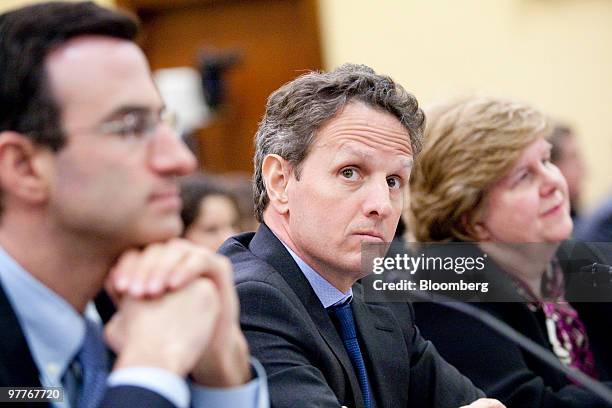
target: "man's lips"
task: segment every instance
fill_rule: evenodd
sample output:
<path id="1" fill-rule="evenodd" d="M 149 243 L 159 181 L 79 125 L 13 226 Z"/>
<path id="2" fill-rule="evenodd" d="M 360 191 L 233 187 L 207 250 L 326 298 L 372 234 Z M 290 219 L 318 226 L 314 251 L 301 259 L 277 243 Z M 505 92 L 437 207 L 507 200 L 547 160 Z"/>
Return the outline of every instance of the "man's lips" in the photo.
<path id="1" fill-rule="evenodd" d="M 181 204 L 181 199 L 177 188 L 167 188 L 169 189 L 160 190 L 153 193 L 149 196 L 149 202 L 153 203 L 158 204 L 164 207 L 176 208 L 180 208 Z"/>
<path id="2" fill-rule="evenodd" d="M 383 234 L 380 233 L 375 231 L 358 231 L 353 233 L 353 235 L 355 235 L 363 239 L 370 240 L 374 240 L 384 242 L 384 238 Z"/>

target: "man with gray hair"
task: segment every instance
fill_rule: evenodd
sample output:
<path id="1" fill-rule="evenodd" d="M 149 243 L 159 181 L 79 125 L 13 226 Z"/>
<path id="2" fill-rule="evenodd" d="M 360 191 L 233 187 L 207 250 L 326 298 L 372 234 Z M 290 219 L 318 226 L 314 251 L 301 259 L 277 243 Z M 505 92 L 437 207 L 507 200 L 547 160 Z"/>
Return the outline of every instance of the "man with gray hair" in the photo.
<path id="1" fill-rule="evenodd" d="M 220 251 L 233 262 L 241 306 L 241 325 L 254 354 L 267 369 L 273 406 L 280 407 L 458 407 L 482 397 L 482 392 L 440 357 L 432 344 L 423 339 L 414 325 L 412 308 L 407 304 L 388 305 L 364 303 L 361 286 L 357 282 L 363 275 L 361 268 L 361 243 L 379 243 L 392 241 L 403 205 L 402 187 L 408 183 L 414 154 L 419 150 L 425 117 L 414 97 L 388 77 L 379 75 L 366 66 L 347 64 L 330 73 L 308 73 L 283 86 L 269 97 L 265 115 L 256 135 L 255 172 L 255 201 L 257 218 L 262 223 L 257 233 L 246 233 L 227 241 Z M 480 399 L 469 407 L 502 407 L 497 401 Z"/>

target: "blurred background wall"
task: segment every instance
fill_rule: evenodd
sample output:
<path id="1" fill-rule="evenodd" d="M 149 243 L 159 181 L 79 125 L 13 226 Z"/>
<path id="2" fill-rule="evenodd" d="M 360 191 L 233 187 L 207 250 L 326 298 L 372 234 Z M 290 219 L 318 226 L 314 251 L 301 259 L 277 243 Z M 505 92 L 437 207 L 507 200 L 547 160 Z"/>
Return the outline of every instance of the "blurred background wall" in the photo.
<path id="1" fill-rule="evenodd" d="M 612 190 L 612 0 L 385 0 L 376 2 L 369 0 L 97 0 L 102 4 L 117 4 L 132 10 L 142 19 L 144 31 L 141 43 L 154 69 L 176 66 L 199 66 L 202 56 L 235 55 L 237 60 L 224 73 L 224 98 L 220 106 L 196 134 L 197 148 L 204 168 L 213 171 L 250 171 L 253 133 L 262 114 L 267 94 L 306 69 L 333 68 L 347 61 L 364 63 L 395 78 L 416 95 L 423 105 L 445 98 L 479 93 L 513 97 L 530 103 L 575 127 L 587 166 L 585 203 L 590 206 Z M 0 0 L 0 10 L 33 2 L 29 0 Z"/>

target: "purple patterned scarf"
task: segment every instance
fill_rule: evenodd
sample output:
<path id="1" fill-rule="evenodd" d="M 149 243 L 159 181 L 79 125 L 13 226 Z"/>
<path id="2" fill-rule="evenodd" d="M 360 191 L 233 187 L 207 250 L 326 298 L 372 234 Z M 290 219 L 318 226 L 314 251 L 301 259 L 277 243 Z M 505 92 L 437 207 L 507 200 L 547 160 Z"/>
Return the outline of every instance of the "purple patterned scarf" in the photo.
<path id="1" fill-rule="evenodd" d="M 589 343 L 585 327 L 574 308 L 564 298 L 565 294 L 563 272 L 557 259 L 555 257 L 550 263 L 542 279 L 542 297 L 538 299 L 525 283 L 515 278 L 520 295 L 527 300 L 529 309 L 534 312 L 541 308 L 545 316 L 549 340 L 553 347 L 553 351 L 560 361 L 569 366 L 577 369 L 595 379 L 599 377 L 595 368 L 594 359 Z"/>

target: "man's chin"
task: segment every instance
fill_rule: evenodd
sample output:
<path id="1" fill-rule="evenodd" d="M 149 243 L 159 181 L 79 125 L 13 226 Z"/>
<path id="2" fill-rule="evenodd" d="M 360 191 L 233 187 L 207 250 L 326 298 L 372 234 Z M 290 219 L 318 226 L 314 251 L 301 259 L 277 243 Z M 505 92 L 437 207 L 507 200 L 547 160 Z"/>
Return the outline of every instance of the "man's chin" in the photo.
<path id="1" fill-rule="evenodd" d="M 359 279 L 363 276 L 361 264 L 361 253 L 351 259 L 347 259 L 346 261 L 342 263 L 341 267 L 346 275 L 353 276 L 355 280 Z"/>
<path id="2" fill-rule="evenodd" d="M 161 223 L 149 225 L 138 235 L 139 246 L 144 246 L 155 243 L 168 241 L 168 240 L 179 237 L 182 232 L 182 223 L 178 222 L 171 222 Z"/>

